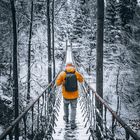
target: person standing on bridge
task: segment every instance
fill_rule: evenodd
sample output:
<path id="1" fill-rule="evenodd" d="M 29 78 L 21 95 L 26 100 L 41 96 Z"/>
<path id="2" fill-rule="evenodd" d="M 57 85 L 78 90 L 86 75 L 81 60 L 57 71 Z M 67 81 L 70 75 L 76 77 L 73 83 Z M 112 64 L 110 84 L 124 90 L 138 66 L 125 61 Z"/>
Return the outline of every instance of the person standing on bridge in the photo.
<path id="1" fill-rule="evenodd" d="M 76 70 L 74 66 L 71 62 L 67 62 L 66 65 L 65 71 L 62 71 L 58 76 L 56 80 L 56 85 L 58 86 L 62 85 L 62 91 L 64 106 L 64 114 L 63 118 L 66 123 L 68 123 L 69 121 L 69 104 L 71 108 L 71 110 L 70 121 L 71 125 L 71 129 L 75 129 L 76 127 L 75 121 L 76 115 L 77 102 L 77 98 L 79 97 L 78 89 L 78 85 L 77 81 L 81 83 L 85 80 L 84 79 L 82 75 L 77 71 Z"/>

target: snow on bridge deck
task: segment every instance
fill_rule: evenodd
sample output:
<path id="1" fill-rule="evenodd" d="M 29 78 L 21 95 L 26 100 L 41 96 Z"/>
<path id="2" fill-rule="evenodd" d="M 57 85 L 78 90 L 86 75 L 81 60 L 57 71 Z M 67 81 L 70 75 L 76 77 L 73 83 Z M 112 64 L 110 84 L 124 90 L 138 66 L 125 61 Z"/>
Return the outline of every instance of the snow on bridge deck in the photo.
<path id="1" fill-rule="evenodd" d="M 88 127 L 89 126 L 85 127 L 85 122 L 83 121 L 84 119 L 82 116 L 82 115 L 79 102 L 78 102 L 77 106 L 77 110 L 76 121 L 77 128 L 73 130 L 70 128 L 70 124 L 69 123 L 67 124 L 64 122 L 63 117 L 63 102 L 62 100 L 61 104 L 58 120 L 56 123 L 58 125 L 55 127 L 54 128 L 56 132 L 57 133 L 53 133 L 53 135 L 52 135 L 54 139 L 55 140 L 88 140 L 90 135 L 90 131 L 89 133 L 87 133 Z"/>

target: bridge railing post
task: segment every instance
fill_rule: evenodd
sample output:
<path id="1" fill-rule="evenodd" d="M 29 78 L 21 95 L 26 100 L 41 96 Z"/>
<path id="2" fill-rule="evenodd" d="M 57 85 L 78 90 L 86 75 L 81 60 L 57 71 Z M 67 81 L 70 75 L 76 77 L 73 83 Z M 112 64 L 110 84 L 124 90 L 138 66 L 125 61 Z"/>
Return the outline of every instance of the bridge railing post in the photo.
<path id="1" fill-rule="evenodd" d="M 39 109 L 40 111 L 39 106 L 40 101 L 38 99 L 37 106 L 37 131 L 39 134 Z"/>
<path id="2" fill-rule="evenodd" d="M 31 109 L 31 118 L 32 122 L 31 129 L 32 134 L 31 135 L 31 139 L 33 140 L 34 132 L 34 105 Z"/>
<path id="3" fill-rule="evenodd" d="M 26 140 L 27 135 L 27 131 L 26 118 L 26 114 L 23 118 L 24 128 L 24 134 L 23 138 Z"/>
<path id="4" fill-rule="evenodd" d="M 104 105 L 104 127 L 105 133 L 105 137 L 107 137 L 107 127 L 106 124 L 107 126 L 106 117 L 107 113 L 107 109 Z"/>
<path id="5" fill-rule="evenodd" d="M 13 140 L 13 137 L 11 131 L 9 134 L 9 140 Z"/>
<path id="6" fill-rule="evenodd" d="M 103 115 L 102 113 L 103 111 L 103 107 L 100 106 L 102 106 L 101 103 L 97 98 L 98 97 L 95 97 L 96 103 L 95 102 L 96 114 L 96 134 L 98 138 L 102 140 L 103 138 L 103 133 L 102 135 L 103 129 L 103 117 L 102 119 Z"/>
<path id="7" fill-rule="evenodd" d="M 128 132 L 126 131 L 125 130 L 126 136 L 126 138 L 125 136 L 126 140 L 129 140 L 130 136 Z"/>
<path id="8" fill-rule="evenodd" d="M 112 133 L 114 138 L 114 131 L 115 127 L 114 122 L 115 124 L 115 119 L 113 115 L 112 118 Z"/>
<path id="9" fill-rule="evenodd" d="M 96 109 L 95 111 L 96 107 L 95 100 L 95 95 L 94 90 L 92 94 L 93 94 L 93 99 L 94 109 L 93 107 L 94 117 L 93 115 L 94 119 L 94 132 L 96 129 Z"/>

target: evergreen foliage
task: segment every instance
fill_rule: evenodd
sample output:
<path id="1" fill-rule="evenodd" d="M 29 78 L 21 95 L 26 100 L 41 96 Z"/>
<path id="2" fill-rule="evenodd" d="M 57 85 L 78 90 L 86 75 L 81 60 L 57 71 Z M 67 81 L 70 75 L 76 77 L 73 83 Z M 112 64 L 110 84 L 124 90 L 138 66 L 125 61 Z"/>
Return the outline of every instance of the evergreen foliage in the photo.
<path id="1" fill-rule="evenodd" d="M 134 48 L 139 52 L 139 48 L 137 44 L 138 42 L 134 38 L 135 34 L 138 30 L 136 23 L 138 20 L 138 18 L 136 22 L 135 20 L 138 13 L 136 9 L 139 9 L 137 3 L 137 1 L 116 1 L 108 0 L 107 3 L 106 9 L 105 30 L 105 41 L 104 62 L 104 80 L 109 82 L 106 83 L 110 83 L 109 78 L 110 80 L 110 76 L 118 75 L 119 72 L 119 78 L 115 78 L 114 79 L 115 82 L 118 79 L 118 84 L 114 82 L 114 84 L 110 84 L 111 88 L 107 88 L 105 85 L 104 90 L 108 97 L 109 93 L 113 95 L 118 94 L 117 97 L 118 95 L 120 99 L 126 106 L 130 106 L 127 108 L 131 108 L 134 105 L 126 104 L 132 99 L 135 103 L 134 107 L 135 106 L 139 105 L 138 104 L 137 100 L 132 97 L 133 96 L 138 97 L 137 92 L 137 91 L 133 89 L 139 89 L 139 87 L 136 83 L 134 86 L 135 81 L 139 75 L 136 71 L 139 69 L 138 66 L 139 68 L 138 62 L 137 65 L 134 57 L 135 53 Z M 107 72 L 112 72 L 108 76 Z M 113 87 L 114 91 L 115 92 L 110 91 Z M 135 65 L 136 70 L 135 72 L 133 65 L 134 66 Z M 124 116 L 126 115 L 121 112 Z M 131 84 L 131 86 L 127 85 Z M 139 109 L 139 107 L 136 108 Z M 110 100 L 109 98 L 107 99 Z"/>
<path id="2" fill-rule="evenodd" d="M 107 0 L 106 12 L 107 16 L 106 19 L 109 21 L 112 26 L 115 26 L 115 23 L 117 19 L 116 17 L 117 15 L 116 11 L 117 13 L 116 8 L 116 2 L 117 4 L 116 0 Z"/>
<path id="3" fill-rule="evenodd" d="M 120 14 L 122 25 L 123 27 L 130 22 L 133 18 L 135 13 L 135 9 L 137 4 L 137 0 L 121 0 L 119 1 L 120 3 Z"/>

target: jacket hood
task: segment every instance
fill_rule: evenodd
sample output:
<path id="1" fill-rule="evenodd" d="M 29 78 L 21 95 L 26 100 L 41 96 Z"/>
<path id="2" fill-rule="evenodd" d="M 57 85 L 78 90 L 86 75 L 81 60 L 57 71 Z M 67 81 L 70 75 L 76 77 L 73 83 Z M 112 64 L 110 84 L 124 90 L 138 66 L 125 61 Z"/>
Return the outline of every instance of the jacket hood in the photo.
<path id="1" fill-rule="evenodd" d="M 75 72 L 77 70 L 72 66 L 67 66 L 66 69 L 67 72 Z"/>

